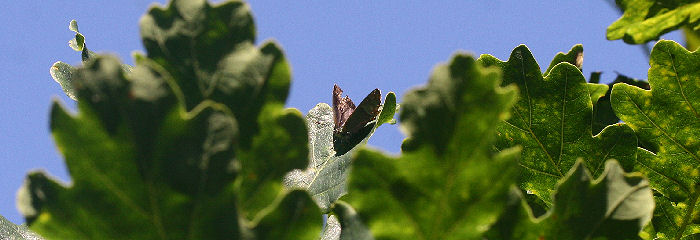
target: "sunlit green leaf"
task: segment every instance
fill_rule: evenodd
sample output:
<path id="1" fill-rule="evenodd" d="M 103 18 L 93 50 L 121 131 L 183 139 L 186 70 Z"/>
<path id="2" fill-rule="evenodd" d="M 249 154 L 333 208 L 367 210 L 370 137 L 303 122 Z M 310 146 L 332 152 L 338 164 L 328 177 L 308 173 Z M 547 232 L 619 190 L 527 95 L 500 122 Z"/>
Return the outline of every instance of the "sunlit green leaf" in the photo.
<path id="1" fill-rule="evenodd" d="M 696 30 L 700 27 L 700 2 L 694 1 L 651 0 L 616 0 L 617 5 L 624 12 L 622 16 L 608 27 L 607 32 L 607 39 L 612 40 L 623 39 L 626 43 L 635 44 L 639 44 L 658 39 L 663 34 L 683 26 L 687 26 Z"/>
<path id="2" fill-rule="evenodd" d="M 655 198 L 659 206 L 652 221 L 658 238 L 667 239 L 692 239 L 700 234 L 700 217 L 698 202 L 700 179 L 700 116 L 697 109 L 700 109 L 700 52 L 690 52 L 673 41 L 660 41 L 653 48 L 650 59 L 650 67 L 648 75 L 650 91 L 623 83 L 615 84 L 611 94 L 611 104 L 617 116 L 635 130 L 644 149 L 638 149 L 638 160 L 634 168 L 648 176 L 652 188 L 660 194 Z"/>
<path id="3" fill-rule="evenodd" d="M 639 239 L 638 234 L 651 218 L 654 207 L 654 201 L 648 181 L 638 173 L 626 174 L 616 161 L 607 161 L 604 171 L 598 180 L 594 181 L 587 168 L 579 161 L 558 185 L 554 198 L 553 206 L 547 214 L 535 220 L 527 211 L 528 204 L 520 201 L 522 197 L 519 191 L 515 191 L 506 212 L 492 228 L 488 235 L 488 239 L 516 240 L 523 239 Z"/>
<path id="4" fill-rule="evenodd" d="M 503 85 L 514 84 L 518 86 L 521 97 L 512 110 L 513 117 L 503 122 L 497 127 L 499 136 L 496 146 L 498 150 L 520 145 L 523 149 L 519 164 L 522 168 L 519 186 L 529 194 L 535 194 L 549 206 L 552 201 L 551 197 L 557 182 L 573 167 L 578 158 L 583 158 L 586 165 L 594 176 L 600 175 L 603 170 L 604 161 L 611 158 L 618 159 L 626 169 L 630 169 L 636 157 L 635 152 L 637 144 L 633 131 L 625 125 L 611 125 L 595 136 L 592 135 L 592 124 L 593 96 L 601 97 L 608 86 L 601 84 L 587 83 L 580 70 L 570 63 L 553 61 L 549 73 L 543 77 L 540 68 L 529 50 L 526 46 L 522 45 L 513 50 L 508 62 L 501 61 L 490 55 L 482 55 L 478 61 L 485 66 L 495 66 L 503 70 Z M 575 46 L 572 51 L 577 49 L 581 46 Z"/>
<path id="5" fill-rule="evenodd" d="M 700 49 L 700 29 L 698 30 L 693 30 L 686 26 L 682 28 L 685 40 L 685 47 L 690 50 L 696 51 L 699 47 Z"/>
<path id="6" fill-rule="evenodd" d="M 644 80 L 640 80 L 632 78 L 619 74 L 616 78 L 612 83 L 608 84 L 609 87 L 602 97 L 598 101 L 594 103 L 593 108 L 593 133 L 597 134 L 609 125 L 611 125 L 619 122 L 620 119 L 616 116 L 612 108 L 610 101 L 610 95 L 614 84 L 619 83 L 624 83 L 639 87 L 645 89 L 649 90 L 649 83 Z"/>
<path id="7" fill-rule="evenodd" d="M 543 74 L 543 76 L 548 76 L 551 71 L 553 67 L 560 63 L 565 62 L 569 63 L 575 66 L 580 70 L 582 69 L 583 61 L 583 46 L 580 44 L 576 44 L 578 45 L 573 46 L 567 54 L 560 52 L 555 55 L 546 71 Z"/>

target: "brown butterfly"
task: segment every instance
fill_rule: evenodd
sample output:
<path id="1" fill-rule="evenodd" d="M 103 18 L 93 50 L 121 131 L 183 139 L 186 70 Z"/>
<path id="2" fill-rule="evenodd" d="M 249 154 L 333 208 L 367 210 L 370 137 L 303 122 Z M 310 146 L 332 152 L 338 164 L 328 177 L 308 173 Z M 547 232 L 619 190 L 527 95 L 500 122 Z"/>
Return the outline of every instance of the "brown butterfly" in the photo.
<path id="1" fill-rule="evenodd" d="M 351 99 L 348 96 L 342 97 L 343 92 L 341 88 L 334 84 L 333 94 L 334 126 L 334 132 L 333 139 L 334 147 L 337 157 L 346 153 L 363 140 L 372 130 L 375 123 L 370 123 L 375 120 L 380 112 L 379 109 L 381 105 L 381 94 L 379 90 L 375 89 L 364 98 L 360 104 L 356 107 Z"/>

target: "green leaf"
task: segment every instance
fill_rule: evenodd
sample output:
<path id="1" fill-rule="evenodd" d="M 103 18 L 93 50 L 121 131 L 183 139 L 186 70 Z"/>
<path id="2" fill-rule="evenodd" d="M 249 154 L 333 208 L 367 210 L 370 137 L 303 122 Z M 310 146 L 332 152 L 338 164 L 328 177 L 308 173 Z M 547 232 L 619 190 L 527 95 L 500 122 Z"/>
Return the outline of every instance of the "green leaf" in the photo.
<path id="1" fill-rule="evenodd" d="M 60 85 L 67 96 L 74 100 L 77 100 L 73 84 L 72 74 L 75 68 L 65 62 L 59 61 L 54 63 L 50 69 L 50 73 L 53 79 Z M 87 49 L 84 36 L 79 32 L 77 22 L 76 20 L 71 20 L 69 27 L 70 30 L 76 33 L 75 38 L 69 41 L 69 46 L 76 51 L 82 52 L 82 61 L 85 62 L 97 55 L 93 52 Z M 132 66 L 125 64 L 121 64 L 122 69 L 126 72 L 131 72 Z"/>
<path id="2" fill-rule="evenodd" d="M 295 109 L 283 109 L 282 105 L 269 104 L 262 110 L 258 121 L 261 129 L 253 139 L 252 148 L 239 151 L 238 159 L 241 165 L 246 166 L 240 170 L 241 177 L 237 179 L 236 185 L 239 189 L 241 211 L 248 219 L 252 219 L 262 210 L 270 205 L 285 188 L 281 180 L 290 170 L 305 167 L 308 161 L 309 147 L 306 125 L 301 113 Z"/>
<path id="3" fill-rule="evenodd" d="M 593 108 L 593 133 L 598 134 L 604 128 L 609 125 L 618 123 L 620 119 L 616 116 L 612 108 L 610 101 L 610 95 L 614 84 L 619 83 L 624 83 L 636 86 L 645 89 L 649 90 L 649 85 L 647 81 L 630 78 L 624 75 L 619 74 L 616 78 L 612 83 L 608 84 L 609 88 L 604 94 L 598 101 L 594 103 Z"/>
<path id="4" fill-rule="evenodd" d="M 249 239 L 266 239 L 270 240 L 287 239 L 318 239 L 322 223 L 319 217 L 321 214 L 317 206 L 309 196 L 307 192 L 300 190 L 295 190 L 290 193 L 278 204 L 274 204 L 269 206 L 275 210 L 267 214 L 256 224 L 247 224 L 254 229 L 255 237 Z M 229 238 L 237 239 L 234 236 Z"/>
<path id="5" fill-rule="evenodd" d="M 648 181 L 638 173 L 626 174 L 616 161 L 612 160 L 606 162 L 604 171 L 598 180 L 592 182 L 592 177 L 586 167 L 579 161 L 558 185 L 554 198 L 553 206 L 547 214 L 537 219 L 532 218 L 528 211 L 528 206 L 517 190 L 513 196 L 506 212 L 492 228 L 488 235 L 489 239 L 639 239 L 638 234 L 651 218 L 654 207 L 654 201 Z"/>
<path id="6" fill-rule="evenodd" d="M 583 58 L 583 48 L 581 44 L 577 44 L 570 49 L 568 53 L 559 52 L 555 55 L 546 71 L 541 75 L 547 76 L 556 65 L 564 62 L 569 63 L 577 67 L 582 72 Z M 587 86 L 589 91 L 592 103 L 595 105 L 598 100 L 604 95 L 608 89 L 605 85 L 597 84 L 599 79 L 595 79 L 595 82 L 591 81 Z M 598 78 L 600 73 L 596 73 Z M 596 76 L 594 72 L 592 75 Z"/>
<path id="7" fill-rule="evenodd" d="M 69 30 L 70 30 L 76 33 L 75 38 L 74 38 L 69 41 L 69 45 L 73 50 L 81 52 L 86 48 L 84 36 L 80 33 L 78 28 L 77 21 L 75 20 L 71 20 L 69 24 Z"/>
<path id="8" fill-rule="evenodd" d="M 11 240 L 43 240 L 40 236 L 26 228 L 26 226 L 20 225 L 16 225 L 0 215 L 0 239 Z"/>
<path id="9" fill-rule="evenodd" d="M 303 189 L 308 191 L 313 197 L 320 208 L 326 212 L 337 199 L 346 193 L 346 186 L 347 170 L 350 166 L 350 157 L 354 151 L 352 151 L 340 156 L 335 156 L 335 152 L 333 149 L 333 131 L 334 127 L 333 114 L 331 107 L 324 103 L 320 103 L 308 112 L 306 118 L 306 122 L 308 127 L 309 145 L 310 149 L 307 168 L 303 170 L 299 169 L 294 170 L 284 177 L 285 186 L 291 189 Z"/>
<path id="10" fill-rule="evenodd" d="M 592 104 L 593 104 L 594 108 L 598 101 L 608 92 L 610 88 L 612 87 L 599 84 L 595 84 L 589 83 L 587 85 L 589 92 Z M 595 135 L 596 134 L 601 131 L 597 131 L 599 132 L 595 132 Z"/>
<path id="11" fill-rule="evenodd" d="M 79 32 L 77 22 L 76 20 L 72 20 L 69 24 L 69 30 L 75 32 L 75 37 L 69 41 L 69 45 L 72 49 L 81 53 L 82 62 L 85 63 L 90 59 L 97 56 L 96 53 L 88 49 L 86 44 L 84 35 Z M 126 72 L 131 72 L 133 67 L 127 64 L 121 64 L 122 70 Z"/>
<path id="12" fill-rule="evenodd" d="M 285 178 L 285 185 L 291 189 L 305 189 L 310 193 L 320 208 L 325 212 L 329 211 L 333 204 L 342 196 L 347 193 L 346 182 L 348 172 L 351 162 L 351 157 L 358 148 L 357 146 L 364 145 L 373 134 L 379 125 L 391 121 L 396 110 L 396 97 L 393 92 L 389 92 L 385 98 L 384 104 L 377 120 L 368 124 L 374 124 L 371 130 L 358 145 L 353 147 L 350 151 L 337 157 L 333 142 L 334 120 L 333 110 L 327 103 L 320 103 L 310 110 L 306 117 L 306 122 L 308 126 L 308 140 L 310 148 L 310 152 L 308 158 L 308 166 L 305 170 L 297 169 L 290 172 Z"/>
<path id="13" fill-rule="evenodd" d="M 589 83 L 600 83 L 600 79 L 602 74 L 603 73 L 599 71 L 597 72 L 591 72 L 591 74 L 589 78 Z"/>
<path id="14" fill-rule="evenodd" d="M 519 184 L 522 189 L 531 194 L 535 194 L 549 206 L 552 202 L 552 197 L 556 184 L 574 165 L 578 158 L 582 158 L 594 176 L 601 175 L 604 161 L 611 158 L 618 159 L 625 169 L 630 169 L 636 157 L 635 152 L 637 142 L 633 132 L 627 125 L 615 125 L 609 126 L 596 136 L 592 136 L 592 124 L 593 96 L 602 96 L 602 89 L 607 89 L 607 85 L 587 83 L 580 70 L 570 63 L 553 61 L 554 66 L 544 78 L 539 67 L 527 46 L 521 45 L 514 49 L 508 61 L 504 62 L 490 55 L 482 55 L 478 61 L 486 66 L 495 66 L 503 71 L 503 85 L 514 84 L 518 86 L 521 97 L 512 109 L 513 117 L 499 124 L 497 128 L 499 136 L 496 146 L 497 150 L 506 149 L 519 145 L 524 149 L 519 164 L 522 168 Z"/>
<path id="15" fill-rule="evenodd" d="M 324 240 L 338 240 L 340 239 L 341 231 L 341 224 L 336 215 L 331 215 L 326 218 L 326 219 L 324 227 L 322 231 L 321 238 L 319 239 Z M 326 216 L 328 215 L 323 215 Z"/>
<path id="16" fill-rule="evenodd" d="M 238 1 L 230 1 L 212 6 L 204 0 L 174 0 L 166 7 L 152 7 L 140 21 L 141 36 L 149 57 L 165 68 L 172 76 L 183 92 L 186 109 L 190 110 L 207 99 L 222 103 L 230 108 L 240 126 L 240 144 L 247 149 L 258 129 L 257 117 L 265 104 L 283 104 L 288 95 L 290 80 L 289 66 L 280 48 L 272 42 L 263 43 L 259 48 L 254 45 L 255 29 L 248 5 Z"/>
<path id="17" fill-rule="evenodd" d="M 645 0 L 617 0 L 616 3 L 624 12 L 622 16 L 608 27 L 607 32 L 607 39 L 612 40 L 623 39 L 626 43 L 633 44 L 640 44 L 657 39 L 662 35 L 683 26 L 687 26 L 696 30 L 700 27 L 700 3 L 696 1 Z"/>
<path id="18" fill-rule="evenodd" d="M 697 81 L 700 76 L 700 53 L 688 51 L 680 45 L 672 41 L 660 41 L 654 47 L 650 56 L 650 68 L 648 74 L 650 91 L 622 83 L 615 84 L 611 94 L 611 102 L 616 115 L 634 129 L 645 149 L 639 149 L 637 163 L 635 169 L 647 175 L 654 190 L 660 193 L 656 199 L 659 206 L 652 222 L 659 237 L 665 239 L 692 239 L 700 232 L 698 200 L 700 181 L 700 141 L 700 116 L 697 111 L 700 107 L 700 88 Z"/>
<path id="19" fill-rule="evenodd" d="M 398 106 L 396 102 L 396 97 L 395 93 L 391 92 L 389 92 L 385 98 L 382 107 L 381 111 L 378 118 L 377 119 L 376 127 L 378 127 L 386 123 L 393 124 L 397 123 L 396 122 L 394 118 L 395 113 L 398 111 Z"/>
<path id="20" fill-rule="evenodd" d="M 338 201 L 334 206 L 334 215 L 329 216 L 321 240 L 373 240 L 371 233 L 361 220 L 354 209 L 348 204 L 342 201 Z"/>
<path id="21" fill-rule="evenodd" d="M 81 57 L 83 62 L 87 61 L 91 58 L 96 56 L 97 54 L 87 48 L 84 35 L 79 32 L 77 22 L 76 20 L 72 20 L 69 24 L 69 30 L 75 32 L 75 37 L 69 41 L 69 45 L 72 49 L 76 51 L 81 52 Z"/>
<path id="22" fill-rule="evenodd" d="M 682 28 L 683 36 L 684 34 L 685 46 L 686 48 L 692 50 L 697 50 L 700 46 L 700 32 L 696 30 L 693 30 L 686 26 Z"/>
<path id="23" fill-rule="evenodd" d="M 72 79 L 73 79 L 72 75 L 75 70 L 76 69 L 69 64 L 59 61 L 54 63 L 50 69 L 50 74 L 55 81 L 60 84 L 60 85 L 67 96 L 74 100 L 77 100 L 76 94 L 73 86 Z"/>
<path id="24" fill-rule="evenodd" d="M 583 46 L 580 44 L 578 44 L 573 46 L 569 52 L 565 54 L 561 52 L 557 53 L 551 62 L 548 68 L 542 76 L 548 76 L 551 71 L 553 67 L 560 63 L 565 62 L 569 63 L 575 66 L 580 70 L 582 69 L 583 59 Z"/>
<path id="25" fill-rule="evenodd" d="M 405 96 L 400 115 L 402 128 L 409 138 L 404 142 L 403 151 L 400 157 L 391 157 L 377 151 L 362 149 L 355 156 L 349 182 L 349 194 L 342 198 L 356 209 L 358 215 L 377 239 L 478 239 L 496 219 L 504 208 L 510 187 L 517 178 L 516 158 L 519 152 L 517 148 L 495 154 L 490 151 L 495 135 L 494 126 L 508 116 L 508 111 L 516 99 L 516 91 L 513 87 L 499 88 L 500 76 L 495 68 L 484 69 L 469 55 L 457 54 L 446 64 L 438 66 L 434 71 L 427 86 L 412 91 Z M 335 205 L 334 212 L 343 213 L 342 205 Z"/>
<path id="26" fill-rule="evenodd" d="M 320 229 L 317 217 L 321 214 L 307 193 L 279 191 L 276 199 L 252 220 L 245 218 L 246 209 L 237 202 L 246 202 L 235 182 L 246 167 L 237 158 L 238 125 L 225 106 L 207 100 L 189 112 L 173 91 L 174 80 L 154 62 L 141 58 L 131 74 L 124 74 L 117 59 L 98 56 L 76 71 L 74 85 L 77 91 L 79 115 L 73 116 L 55 102 L 51 115 L 51 128 L 58 147 L 64 155 L 72 181 L 71 186 L 65 186 L 39 172 L 30 173 L 18 197 L 18 204 L 31 228 L 49 238 L 60 239 L 207 239 L 240 238 L 276 239 L 288 237 L 319 235 Z M 286 172 L 292 169 L 274 170 L 278 165 L 275 159 L 270 159 L 270 171 Z M 286 229 L 279 226 L 305 226 L 298 229 Z"/>

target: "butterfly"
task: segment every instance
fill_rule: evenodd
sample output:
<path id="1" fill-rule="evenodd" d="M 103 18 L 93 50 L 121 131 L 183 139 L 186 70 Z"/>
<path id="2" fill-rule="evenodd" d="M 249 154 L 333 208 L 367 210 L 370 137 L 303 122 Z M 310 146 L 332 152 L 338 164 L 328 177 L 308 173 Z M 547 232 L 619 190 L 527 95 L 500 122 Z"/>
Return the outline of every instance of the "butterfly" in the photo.
<path id="1" fill-rule="evenodd" d="M 372 130 L 377 122 L 371 122 L 376 119 L 380 112 L 381 102 L 381 94 L 379 90 L 375 89 L 367 95 L 357 107 L 356 107 L 351 99 L 347 96 L 343 97 L 343 92 L 341 88 L 334 84 L 333 95 L 334 127 L 333 142 L 337 157 L 338 156 L 345 154 L 362 141 Z"/>

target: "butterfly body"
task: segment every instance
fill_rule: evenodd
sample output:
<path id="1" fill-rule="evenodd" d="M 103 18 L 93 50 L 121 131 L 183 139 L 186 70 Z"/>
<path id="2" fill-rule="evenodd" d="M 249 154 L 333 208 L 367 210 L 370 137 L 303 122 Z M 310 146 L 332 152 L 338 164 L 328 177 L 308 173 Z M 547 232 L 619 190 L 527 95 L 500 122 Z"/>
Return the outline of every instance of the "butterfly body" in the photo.
<path id="1" fill-rule="evenodd" d="M 336 85 L 334 85 L 333 94 L 334 124 L 334 133 L 333 137 L 334 147 L 337 156 L 345 154 L 364 139 L 372 130 L 374 126 L 373 122 L 380 113 L 381 101 L 381 94 L 379 90 L 375 89 L 363 99 L 359 105 L 355 106 L 351 99 L 348 96 L 342 97 L 343 91 Z"/>

